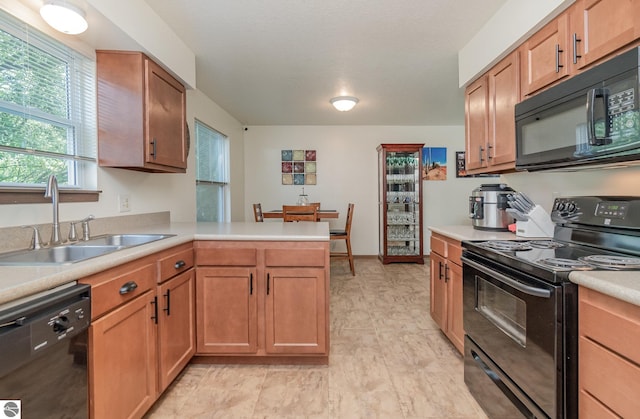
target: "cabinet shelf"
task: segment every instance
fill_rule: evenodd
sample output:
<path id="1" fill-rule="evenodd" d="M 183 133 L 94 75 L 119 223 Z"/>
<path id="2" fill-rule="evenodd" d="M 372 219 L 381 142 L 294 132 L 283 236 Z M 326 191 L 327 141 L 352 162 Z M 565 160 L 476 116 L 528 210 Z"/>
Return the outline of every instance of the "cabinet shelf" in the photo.
<path id="1" fill-rule="evenodd" d="M 382 144 L 378 147 L 379 191 L 379 258 L 383 263 L 400 262 L 407 262 L 424 263 L 423 252 L 422 201 L 422 150 L 423 144 Z"/>

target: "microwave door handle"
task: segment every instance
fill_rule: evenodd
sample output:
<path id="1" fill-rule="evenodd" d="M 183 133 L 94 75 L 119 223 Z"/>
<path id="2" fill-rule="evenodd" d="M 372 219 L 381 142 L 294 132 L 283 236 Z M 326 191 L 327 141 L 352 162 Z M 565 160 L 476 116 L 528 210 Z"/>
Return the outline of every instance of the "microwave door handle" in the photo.
<path id="1" fill-rule="evenodd" d="M 608 89 L 602 88 L 595 88 L 590 90 L 587 95 L 587 104 L 586 109 L 587 113 L 588 139 L 589 145 L 594 146 L 600 146 L 612 143 L 611 142 L 610 135 L 610 121 L 608 113 Z M 596 121 L 604 121 L 604 136 L 598 136 L 596 132 Z M 602 106 L 597 106 L 599 101 Z"/>

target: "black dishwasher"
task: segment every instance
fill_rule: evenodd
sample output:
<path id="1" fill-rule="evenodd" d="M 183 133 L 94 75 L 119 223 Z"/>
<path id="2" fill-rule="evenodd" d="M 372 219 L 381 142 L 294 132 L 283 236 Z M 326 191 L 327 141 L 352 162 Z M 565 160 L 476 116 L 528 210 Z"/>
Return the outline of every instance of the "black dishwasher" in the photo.
<path id="1" fill-rule="evenodd" d="M 87 333 L 91 317 L 90 286 L 74 283 L 53 289 L 19 301 L 0 306 L 0 394 L 0 407 L 7 417 L 26 418 L 88 418 L 87 353 Z"/>

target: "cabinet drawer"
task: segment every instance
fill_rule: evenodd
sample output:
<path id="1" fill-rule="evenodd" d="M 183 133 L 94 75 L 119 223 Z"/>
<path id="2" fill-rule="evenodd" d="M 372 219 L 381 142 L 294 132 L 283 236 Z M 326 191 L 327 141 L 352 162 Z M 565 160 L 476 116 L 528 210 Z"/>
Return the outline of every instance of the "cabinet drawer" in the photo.
<path id="1" fill-rule="evenodd" d="M 585 337 L 580 337 L 579 344 L 579 355 L 580 369 L 579 376 L 580 388 L 588 392 L 605 405 L 622 417 L 635 417 L 640 409 L 640 400 L 638 396 L 640 392 L 640 367 L 619 356 Z"/>
<path id="2" fill-rule="evenodd" d="M 585 288 L 580 288 L 579 316 L 580 328 L 580 335 L 588 337 L 613 351 L 640 365 L 640 307 L 634 305 Z"/>
<path id="3" fill-rule="evenodd" d="M 196 251 L 196 261 L 197 265 L 216 266 L 255 266 L 257 263 L 257 249 L 253 248 L 198 248 Z"/>
<path id="4" fill-rule="evenodd" d="M 620 417 L 614 413 L 584 390 L 581 390 L 579 396 L 579 417 L 582 419 L 619 419 Z"/>
<path id="5" fill-rule="evenodd" d="M 118 306 L 144 293 L 156 285 L 155 266 L 152 262 L 138 267 L 133 267 L 125 272 L 120 269 L 104 272 L 92 277 L 79 281 L 83 283 L 88 283 L 92 285 L 92 319 L 96 318 Z"/>
<path id="6" fill-rule="evenodd" d="M 449 261 L 461 266 L 462 264 L 461 259 L 462 249 L 459 243 L 460 242 L 451 243 L 453 242 L 448 242 L 447 245 L 447 258 Z"/>
<path id="7" fill-rule="evenodd" d="M 446 250 L 447 245 L 446 241 L 439 237 L 432 235 L 431 238 L 430 243 L 431 251 L 442 256 L 446 258 L 447 255 Z"/>
<path id="8" fill-rule="evenodd" d="M 265 265 L 273 267 L 290 267 L 305 266 L 324 267 L 326 254 L 324 249 L 265 249 Z"/>
<path id="9" fill-rule="evenodd" d="M 163 282 L 168 279 L 176 275 L 189 269 L 194 266 L 194 256 L 192 247 L 189 244 L 189 248 L 182 248 L 181 250 L 175 249 L 176 251 L 164 253 L 161 254 L 158 263 L 160 275 L 159 276 L 159 282 Z"/>

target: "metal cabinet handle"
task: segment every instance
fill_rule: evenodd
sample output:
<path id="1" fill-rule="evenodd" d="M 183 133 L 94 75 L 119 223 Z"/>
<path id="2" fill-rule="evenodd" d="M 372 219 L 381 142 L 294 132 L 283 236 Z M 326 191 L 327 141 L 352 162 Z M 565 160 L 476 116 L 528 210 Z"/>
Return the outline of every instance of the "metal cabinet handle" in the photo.
<path id="1" fill-rule="evenodd" d="M 250 273 L 250 295 L 254 294 L 253 293 L 253 275 L 254 274 Z"/>
<path id="2" fill-rule="evenodd" d="M 577 43 L 582 41 L 577 37 L 577 33 L 573 33 L 572 39 L 573 49 L 573 64 L 577 64 L 578 58 L 581 58 L 582 56 L 578 54 L 577 47 Z"/>
<path id="3" fill-rule="evenodd" d="M 439 272 L 438 279 L 442 279 L 443 276 L 442 271 L 442 267 L 443 265 L 441 261 L 438 262 L 439 266 Z"/>
<path id="4" fill-rule="evenodd" d="M 266 294 L 269 295 L 270 291 L 270 274 L 267 274 L 267 279 Z"/>
<path id="5" fill-rule="evenodd" d="M 479 161 L 482 162 L 484 161 L 483 156 L 484 149 L 480 144 L 479 149 Z"/>
<path id="6" fill-rule="evenodd" d="M 448 282 L 449 278 L 450 280 L 449 273 L 449 268 L 448 264 L 445 264 L 445 273 L 444 278 L 445 282 Z"/>
<path id="7" fill-rule="evenodd" d="M 493 157 L 491 153 L 491 151 L 493 147 L 492 145 L 488 145 L 487 148 L 487 159 L 489 160 L 493 159 Z"/>
<path id="8" fill-rule="evenodd" d="M 158 307 L 157 296 L 154 296 L 154 298 L 152 302 L 151 303 L 154 307 L 154 315 L 151 317 L 152 321 L 153 319 L 155 324 L 158 324 Z"/>
<path id="9" fill-rule="evenodd" d="M 176 262 L 174 266 L 175 269 L 180 269 L 186 266 L 186 262 L 182 260 L 180 260 Z"/>
<path id="10" fill-rule="evenodd" d="M 556 64 L 555 72 L 558 73 L 560 72 L 560 68 L 562 68 L 565 66 L 560 64 L 560 53 L 565 52 L 561 49 L 559 44 L 556 44 L 555 51 L 555 66 Z"/>
<path id="11" fill-rule="evenodd" d="M 156 149 L 157 143 L 155 138 L 153 138 L 153 139 L 150 143 L 151 148 L 150 155 L 153 159 L 154 161 L 156 158 Z"/>
<path id="12" fill-rule="evenodd" d="M 120 295 L 124 295 L 134 291 L 138 286 L 136 282 L 134 281 L 129 281 L 122 285 L 120 289 L 119 290 Z"/>
<path id="13" fill-rule="evenodd" d="M 170 289 L 167 289 L 167 290 L 166 294 L 162 295 L 166 298 L 166 308 L 163 309 L 163 311 L 165 311 L 168 317 L 169 315 L 170 317 Z"/>

